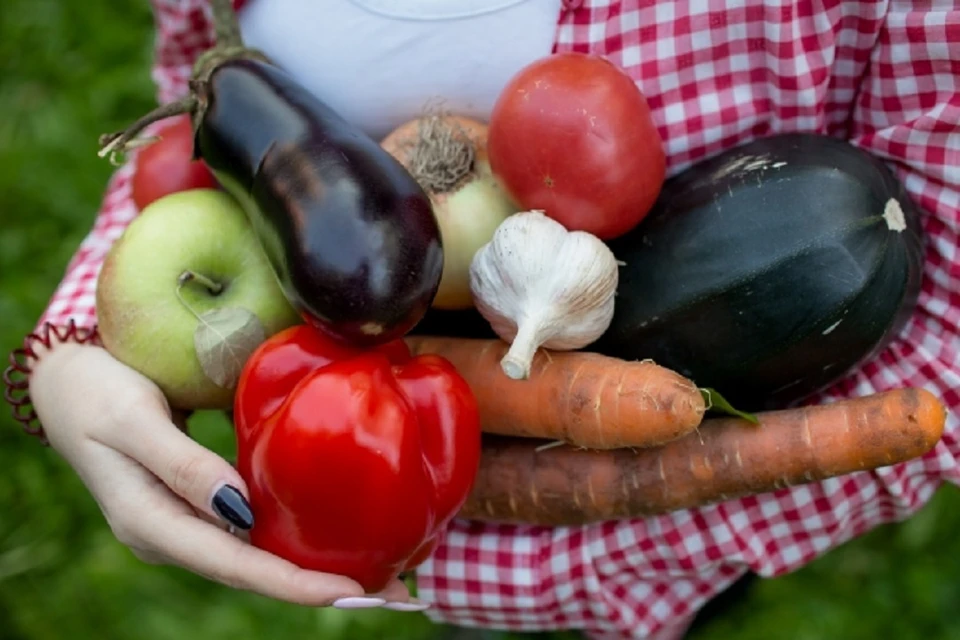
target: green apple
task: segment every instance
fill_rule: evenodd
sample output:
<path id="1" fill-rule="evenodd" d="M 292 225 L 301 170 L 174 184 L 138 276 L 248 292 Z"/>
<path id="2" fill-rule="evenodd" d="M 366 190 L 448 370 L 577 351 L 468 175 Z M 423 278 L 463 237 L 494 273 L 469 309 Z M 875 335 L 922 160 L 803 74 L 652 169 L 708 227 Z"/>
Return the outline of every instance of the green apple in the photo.
<path id="1" fill-rule="evenodd" d="M 156 382 L 174 408 L 191 410 L 231 408 L 237 375 L 250 352 L 268 336 L 301 321 L 283 293 L 273 270 L 241 206 L 231 195 L 215 189 L 195 189 L 166 195 L 144 208 L 110 249 L 98 278 L 96 300 L 99 331 L 104 346 L 114 357 Z"/>

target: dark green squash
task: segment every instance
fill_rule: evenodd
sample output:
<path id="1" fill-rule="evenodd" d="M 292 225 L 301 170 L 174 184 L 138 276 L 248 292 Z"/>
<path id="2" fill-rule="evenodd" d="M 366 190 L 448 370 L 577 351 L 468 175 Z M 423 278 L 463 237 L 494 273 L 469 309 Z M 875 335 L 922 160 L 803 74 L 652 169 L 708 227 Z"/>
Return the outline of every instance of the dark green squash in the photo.
<path id="1" fill-rule="evenodd" d="M 886 346 L 904 326 L 915 307 L 921 283 L 923 242 L 916 209 L 891 171 L 879 159 L 843 141 L 814 134 L 786 134 L 761 138 L 702 161 L 667 181 L 652 212 L 635 230 L 609 243 L 622 266 L 615 316 L 607 333 L 588 349 L 627 359 L 650 359 L 692 378 L 699 386 L 714 387 L 739 409 L 758 410 L 789 406 L 832 384 Z"/>

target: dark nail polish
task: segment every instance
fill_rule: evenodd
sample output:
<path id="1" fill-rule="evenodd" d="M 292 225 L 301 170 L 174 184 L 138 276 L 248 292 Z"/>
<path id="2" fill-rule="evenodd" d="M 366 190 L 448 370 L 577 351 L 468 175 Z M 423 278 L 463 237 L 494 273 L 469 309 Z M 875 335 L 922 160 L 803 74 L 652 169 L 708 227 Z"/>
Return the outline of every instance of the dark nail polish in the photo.
<path id="1" fill-rule="evenodd" d="M 225 485 L 215 493 L 212 502 L 212 508 L 220 517 L 229 523 L 243 530 L 248 530 L 253 527 L 254 521 L 251 507 L 239 490 L 230 485 Z"/>

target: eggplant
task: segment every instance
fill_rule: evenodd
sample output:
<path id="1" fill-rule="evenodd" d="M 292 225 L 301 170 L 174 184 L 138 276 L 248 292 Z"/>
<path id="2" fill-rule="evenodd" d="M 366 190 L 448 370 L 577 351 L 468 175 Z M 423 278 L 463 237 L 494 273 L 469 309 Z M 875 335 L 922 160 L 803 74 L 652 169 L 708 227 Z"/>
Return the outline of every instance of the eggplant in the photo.
<path id="1" fill-rule="evenodd" d="M 194 88 L 202 106 L 195 123 L 195 155 L 203 159 L 224 187 L 244 207 L 286 297 L 306 321 L 347 343 L 366 347 L 404 336 L 424 317 L 438 289 L 444 264 L 440 231 L 429 197 L 408 171 L 381 146 L 296 82 L 285 70 L 264 61 L 241 57 L 220 62 L 205 81 Z"/>
<path id="2" fill-rule="evenodd" d="M 916 308 L 923 275 L 924 241 L 918 208 L 888 166 L 872 154 L 838 138 L 812 133 L 784 133 L 758 138 L 695 164 L 667 180 L 652 211 L 635 229 L 608 244 L 622 263 L 616 309 L 609 329 L 588 349 L 627 359 L 651 359 L 693 379 L 698 385 L 716 388 L 731 404 L 747 411 L 790 407 L 834 384 L 883 350 L 903 329 Z"/>

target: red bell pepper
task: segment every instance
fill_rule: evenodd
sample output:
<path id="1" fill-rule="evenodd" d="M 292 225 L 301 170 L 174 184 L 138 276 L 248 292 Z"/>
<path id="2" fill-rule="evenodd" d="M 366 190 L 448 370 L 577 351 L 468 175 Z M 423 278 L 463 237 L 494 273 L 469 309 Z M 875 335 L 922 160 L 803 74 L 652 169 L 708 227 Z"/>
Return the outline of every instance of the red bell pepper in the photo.
<path id="1" fill-rule="evenodd" d="M 248 485 L 255 524 L 250 533 L 251 543 L 305 568 L 345 575 L 356 580 L 370 593 L 381 590 L 400 573 L 414 569 L 433 552 L 445 527 L 464 503 L 476 477 L 480 453 L 480 423 L 477 403 L 466 382 L 446 359 L 431 355 L 412 356 L 402 339 L 368 349 L 346 347 L 307 325 L 298 325 L 272 336 L 246 361 L 234 400 L 238 470 Z"/>

